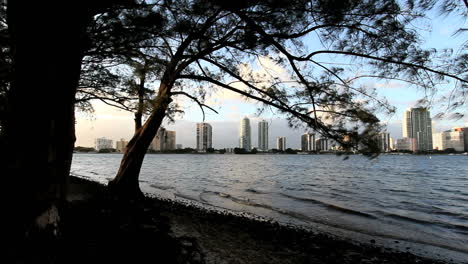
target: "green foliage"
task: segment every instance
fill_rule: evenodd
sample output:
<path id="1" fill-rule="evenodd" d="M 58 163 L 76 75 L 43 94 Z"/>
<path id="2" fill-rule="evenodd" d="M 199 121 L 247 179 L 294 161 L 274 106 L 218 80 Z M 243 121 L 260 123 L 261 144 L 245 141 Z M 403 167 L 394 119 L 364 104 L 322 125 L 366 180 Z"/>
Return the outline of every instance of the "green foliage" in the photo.
<path id="1" fill-rule="evenodd" d="M 290 148 L 287 148 L 284 152 L 284 153 L 289 154 L 297 154 L 297 150 L 294 150 Z"/>
<path id="2" fill-rule="evenodd" d="M 209 153 L 214 153 L 215 151 L 215 149 L 213 148 L 207 148 L 206 152 Z"/>
<path id="3" fill-rule="evenodd" d="M 150 77 L 159 88 L 155 92 L 168 90 L 172 97 L 185 96 L 199 105 L 204 113 L 206 97 L 220 89 L 230 90 L 259 103 L 259 112 L 271 109 L 287 117 L 291 127 L 307 127 L 340 144 L 344 151 L 351 151 L 359 144 L 370 157 L 379 152 L 374 136 L 382 130 L 377 114 L 392 114 L 396 110 L 383 98 L 379 98 L 375 87 L 362 85 L 370 80 L 400 80 L 413 87 L 422 88 L 429 92 L 452 80 L 453 88 L 465 95 L 451 106 L 453 110 L 462 105 L 466 97 L 466 56 L 440 51 L 422 49 L 420 37 L 411 23 L 424 17 L 423 12 L 430 8 L 416 1 L 377 0 L 361 1 L 348 0 L 342 1 L 244 1 L 232 3 L 224 1 L 185 1 L 158 2 L 121 10 L 110 10 L 95 19 L 94 26 L 90 28 L 90 46 L 87 52 L 87 61 L 104 65 L 97 72 L 100 80 L 106 81 L 106 75 L 111 79 L 105 86 L 114 86 L 112 75 L 125 68 L 130 74 L 120 74 L 122 87 L 106 94 L 127 108 L 141 110 L 141 97 L 139 93 L 143 78 Z M 149 103 L 148 111 L 152 110 L 152 90 L 144 86 L 144 101 Z M 168 117 L 182 110 L 173 102 L 165 112 Z M 111 61 L 128 66 L 107 69 Z M 265 63 L 281 69 L 281 74 L 269 70 Z M 343 66 L 334 67 L 335 58 L 348 63 Z"/>
<path id="4" fill-rule="evenodd" d="M 101 149 L 97 152 L 100 153 L 112 153 L 116 152 L 116 149 L 112 148 L 108 148 L 110 149 Z"/>
<path id="5" fill-rule="evenodd" d="M 219 149 L 218 152 L 220 154 L 225 154 L 226 153 L 226 149 Z"/>
<path id="6" fill-rule="evenodd" d="M 248 151 L 243 148 L 234 148 L 233 152 L 235 153 L 233 154 L 257 154 L 257 152 L 256 148 L 255 148 L 250 151 Z"/>
<path id="7" fill-rule="evenodd" d="M 86 147 L 78 146 L 74 148 L 74 151 L 77 152 L 93 152 L 97 151 L 95 149 L 91 147 Z"/>

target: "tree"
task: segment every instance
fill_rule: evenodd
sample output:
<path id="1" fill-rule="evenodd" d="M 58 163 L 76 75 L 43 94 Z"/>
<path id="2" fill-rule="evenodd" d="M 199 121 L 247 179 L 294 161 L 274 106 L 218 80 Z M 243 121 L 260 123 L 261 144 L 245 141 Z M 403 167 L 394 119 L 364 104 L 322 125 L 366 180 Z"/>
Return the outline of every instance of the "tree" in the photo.
<path id="1" fill-rule="evenodd" d="M 65 197 L 65 186 L 70 168 L 74 139 L 74 99 L 79 76 L 84 43 L 83 33 L 93 17 L 84 6 L 77 4 L 69 7 L 74 12 L 55 12 L 53 3 L 33 3 L 26 7 L 18 1 L 8 1 L 7 12 L 8 26 L 11 42 L 13 71 L 7 98 L 7 107 L 3 124 L 4 134 L 7 143 L 5 147 L 6 157 L 5 180 L 9 190 L 8 195 L 14 203 L 9 208 L 11 215 L 17 214 L 19 222 L 12 226 L 21 227 L 35 225 L 41 228 L 48 226 L 56 227 L 59 220 L 58 210 Z M 35 156 L 23 150 L 30 148 L 31 128 L 34 128 L 34 138 L 40 139 L 35 142 Z M 64 26 L 67 30 L 63 31 Z"/>
<path id="2" fill-rule="evenodd" d="M 215 151 L 215 149 L 213 148 L 207 148 L 206 152 L 209 153 L 214 153 Z"/>
<path id="3" fill-rule="evenodd" d="M 453 58 L 446 57 L 443 66 L 433 65 L 433 59 L 441 54 L 420 49 L 417 32 L 408 27 L 412 21 L 422 17 L 417 11 L 396 1 L 305 1 L 298 0 L 285 3 L 278 1 L 246 1 L 229 4 L 219 1 L 180 1 L 169 4 L 163 1 L 156 9 L 164 18 L 163 26 L 150 46 L 161 62 L 162 74 L 152 114 L 130 142 L 116 177 L 109 184 L 114 190 L 129 197 L 141 195 L 138 184 L 138 178 L 145 151 L 160 125 L 175 96 L 186 96 L 198 103 L 202 110 L 204 98 L 211 89 L 227 89 L 260 103 L 260 112 L 271 107 L 287 116 L 291 126 L 306 125 L 326 137 L 337 141 L 345 151 L 357 144 L 364 146 L 364 151 L 373 155 L 379 152 L 374 137 L 381 129 L 377 115 L 378 111 L 390 112 L 395 111 L 384 99 L 378 98 L 374 90 L 360 85 L 360 81 L 367 78 L 398 79 L 414 86 L 430 89 L 440 80 L 449 78 L 465 86 L 466 65 L 461 57 Z M 261 75 L 248 66 L 253 63 L 259 69 L 265 61 L 282 68 L 288 76 L 278 76 L 266 71 Z M 331 56 L 339 57 L 349 64 L 345 67 L 336 67 L 325 61 Z M 316 41 L 311 51 L 304 45 L 304 41 Z M 459 67 L 452 68 L 446 66 L 458 63 Z"/>
<path id="4" fill-rule="evenodd" d="M 0 99 L 2 103 L 0 111 L 2 144 L 0 152 L 2 166 L 0 166 L 4 189 L 1 193 L 6 197 L 1 201 L 7 201 L 4 209 L 8 216 L 3 219 L 6 223 L 2 224 L 5 239 L 10 242 L 33 236 L 38 231 L 52 237 L 59 235 L 59 227 L 62 210 L 64 204 L 75 138 L 74 127 L 75 98 L 81 70 L 82 61 L 85 56 L 100 53 L 103 57 L 107 56 L 105 48 L 111 46 L 115 49 L 122 48 L 122 45 L 100 45 L 104 43 L 116 43 L 115 39 L 110 41 L 103 28 L 96 29 L 96 20 L 106 13 L 135 5 L 133 0 L 106 0 L 97 2 L 91 1 L 83 1 L 67 4 L 66 8 L 58 1 L 24 3 L 19 1 L 1 1 L 0 40 L 1 57 L 0 62 Z M 102 43 L 98 43 L 93 37 L 93 29 L 100 32 Z M 31 146 L 31 138 L 34 138 L 35 153 L 23 151 Z M 136 42 L 133 38 L 130 43 Z"/>

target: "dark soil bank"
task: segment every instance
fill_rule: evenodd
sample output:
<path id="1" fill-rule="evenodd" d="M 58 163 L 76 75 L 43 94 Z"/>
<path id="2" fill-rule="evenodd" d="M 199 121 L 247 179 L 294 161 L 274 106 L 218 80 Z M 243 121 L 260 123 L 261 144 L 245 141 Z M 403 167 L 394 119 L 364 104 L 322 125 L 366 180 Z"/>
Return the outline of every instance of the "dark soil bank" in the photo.
<path id="1" fill-rule="evenodd" d="M 69 200 L 69 207 L 63 221 L 63 231 L 62 238 L 54 244 L 31 241 L 24 250 L 18 249 L 11 252 L 17 263 L 235 263 L 392 263 L 444 263 L 439 261 L 419 257 L 407 252 L 395 252 L 381 247 L 355 244 L 323 234 L 311 232 L 291 227 L 286 227 L 273 222 L 256 220 L 215 211 L 209 211 L 192 206 L 168 201 L 149 198 L 137 203 L 124 202 L 113 199 L 106 191 L 106 187 L 94 182 L 72 177 Z M 60 250 L 50 250 L 54 247 Z"/>

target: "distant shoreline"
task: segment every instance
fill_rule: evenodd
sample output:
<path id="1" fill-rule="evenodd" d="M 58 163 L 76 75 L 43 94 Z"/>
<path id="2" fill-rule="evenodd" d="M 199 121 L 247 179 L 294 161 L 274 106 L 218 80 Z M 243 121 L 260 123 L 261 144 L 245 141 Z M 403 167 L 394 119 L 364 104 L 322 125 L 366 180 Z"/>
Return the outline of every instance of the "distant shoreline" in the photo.
<path id="1" fill-rule="evenodd" d="M 303 153 L 299 152 L 294 154 L 295 153 L 264 153 L 260 152 L 256 153 L 245 153 L 239 154 L 231 153 L 225 152 L 227 153 L 216 153 L 196 152 L 190 153 L 168 152 L 147 152 L 146 154 L 154 155 L 153 154 L 159 155 L 162 154 L 178 154 L 201 155 L 364 155 L 361 153 L 357 153 L 335 152 L 331 152 L 309 153 Z M 468 152 L 446 153 L 436 153 L 438 152 L 430 153 L 418 153 L 396 152 L 385 152 L 378 155 L 425 155 L 429 156 L 434 155 L 444 155 L 451 156 L 455 155 L 460 156 L 468 155 Z M 106 153 L 92 152 L 88 152 L 74 151 L 73 154 L 124 154 L 120 152 L 110 152 Z"/>

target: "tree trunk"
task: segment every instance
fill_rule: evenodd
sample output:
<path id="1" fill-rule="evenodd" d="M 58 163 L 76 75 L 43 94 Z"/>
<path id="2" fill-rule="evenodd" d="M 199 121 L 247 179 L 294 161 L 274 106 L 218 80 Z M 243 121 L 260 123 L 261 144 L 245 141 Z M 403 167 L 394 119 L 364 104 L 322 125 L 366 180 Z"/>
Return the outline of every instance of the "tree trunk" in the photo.
<path id="1" fill-rule="evenodd" d="M 170 88 L 163 82 L 160 86 L 159 93 L 154 103 L 154 108 L 152 113 L 145 123 L 135 134 L 127 146 L 126 151 L 122 159 L 119 170 L 115 178 L 109 182 L 109 188 L 120 197 L 131 199 L 140 198 L 142 195 L 139 185 L 139 174 L 145 155 L 150 144 L 157 132 L 166 114 L 166 111 L 171 101 L 169 92 Z"/>
<path id="2" fill-rule="evenodd" d="M 3 187 L 2 194 L 7 196 L 8 205 L 4 215 L 14 216 L 8 223 L 7 229 L 14 237 L 22 237 L 26 234 L 33 234 L 32 230 L 51 230 L 53 235 L 57 234 L 60 212 L 66 193 L 66 186 L 70 169 L 75 138 L 74 123 L 74 103 L 83 53 L 83 38 L 87 23 L 93 18 L 83 9 L 68 7 L 72 12 L 57 11 L 56 6 L 49 2 L 35 2 L 7 1 L 8 25 L 12 40 L 14 71 L 13 80 L 8 96 L 8 103 L 4 129 L 6 145 L 4 150 L 6 166 L 1 166 L 6 172 L 2 173 Z"/>
<path id="3" fill-rule="evenodd" d="M 146 77 L 146 72 L 142 72 L 142 76 L 140 76 L 140 81 L 138 89 L 138 104 L 137 111 L 135 114 L 135 120 L 134 118 L 135 124 L 135 134 L 142 126 L 142 119 L 144 108 L 145 81 Z"/>

